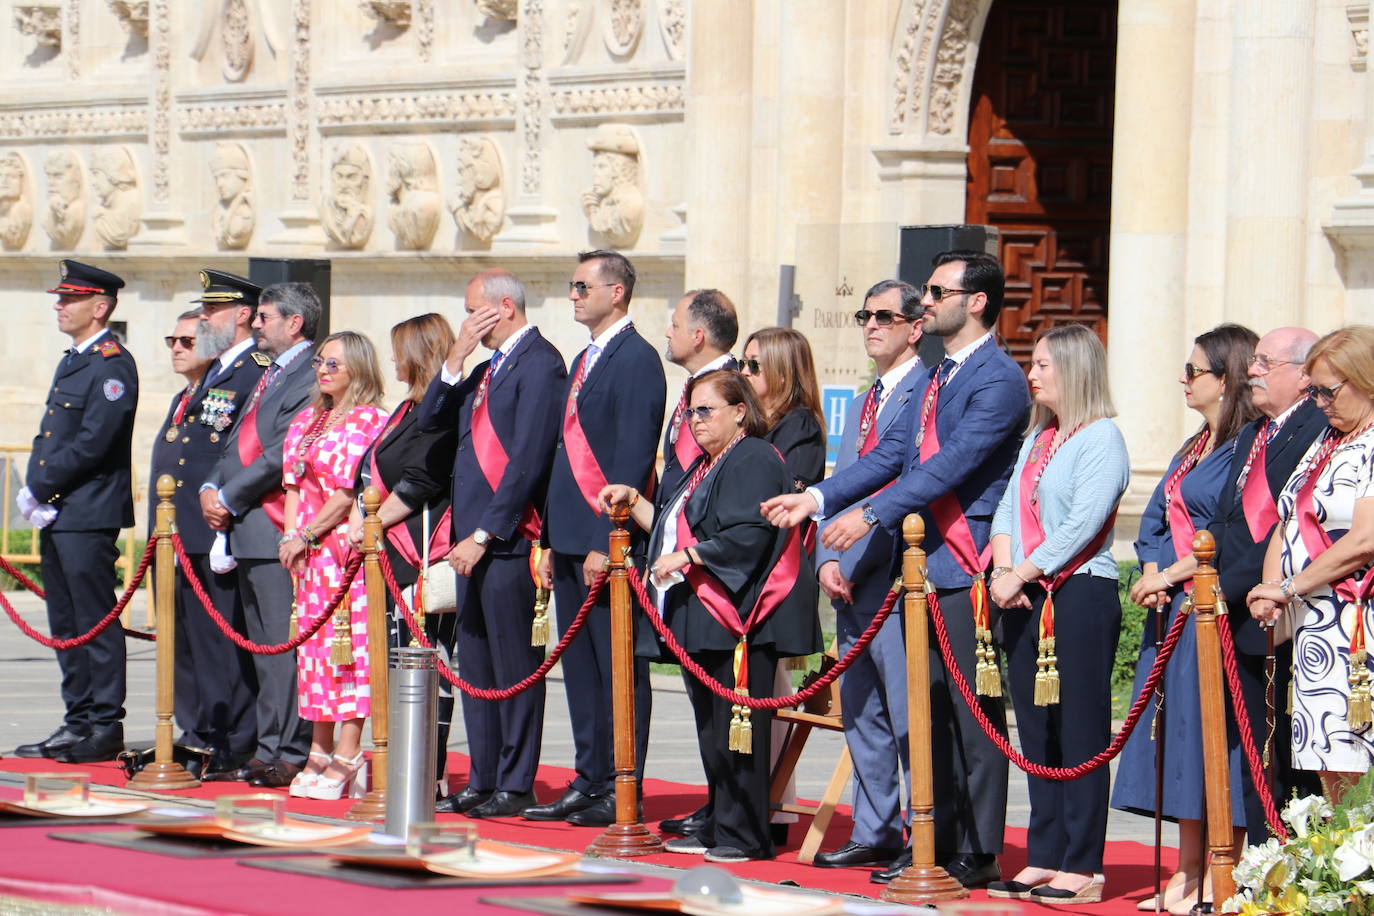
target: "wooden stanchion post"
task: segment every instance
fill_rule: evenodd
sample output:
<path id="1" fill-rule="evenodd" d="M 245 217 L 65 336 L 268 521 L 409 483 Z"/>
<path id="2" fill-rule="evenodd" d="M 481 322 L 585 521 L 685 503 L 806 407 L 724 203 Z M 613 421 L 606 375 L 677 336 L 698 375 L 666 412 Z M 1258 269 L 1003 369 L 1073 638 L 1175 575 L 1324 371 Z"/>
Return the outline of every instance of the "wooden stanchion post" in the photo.
<path id="1" fill-rule="evenodd" d="M 1213 898 L 1219 904 L 1235 895 L 1235 885 L 1232 873 L 1236 862 L 1233 847 L 1233 825 L 1227 739 L 1226 704 L 1224 692 L 1217 609 L 1219 591 L 1217 570 L 1211 565 L 1215 554 L 1214 537 L 1204 529 L 1193 537 L 1192 547 L 1199 564 L 1193 579 L 1193 611 L 1196 626 L 1198 675 L 1200 688 L 1207 826 Z"/>
<path id="2" fill-rule="evenodd" d="M 157 481 L 158 502 L 154 534 L 156 538 L 155 556 L 156 646 L 156 695 L 155 760 L 132 777 L 127 784 L 129 788 L 153 790 L 195 789 L 201 783 L 173 758 L 173 745 L 175 621 L 175 550 L 171 538 L 174 530 L 175 510 L 172 499 L 177 484 L 170 475 L 161 475 Z"/>
<path id="3" fill-rule="evenodd" d="M 611 637 L 613 681 L 612 694 L 613 702 L 616 823 L 608 827 L 588 848 L 588 853 L 604 856 L 629 857 L 663 853 L 664 846 L 659 836 L 649 831 L 640 821 L 638 784 L 635 776 L 636 762 L 636 730 L 634 696 L 635 663 L 633 640 L 633 616 L 627 566 L 630 537 L 626 527 L 629 517 L 629 509 L 620 506 L 611 513 L 613 528 L 609 544 L 610 572 Z"/>
<path id="4" fill-rule="evenodd" d="M 370 713 L 373 748 L 370 764 L 370 791 L 345 814 L 349 820 L 380 822 L 385 821 L 388 744 L 388 625 L 386 611 L 386 593 L 378 556 L 383 547 L 382 527 L 378 512 L 381 501 L 380 492 L 374 487 L 367 487 L 363 495 L 363 507 L 365 512 L 363 546 L 363 572 L 365 577 L 367 604 L 367 646 L 370 670 Z"/>
<path id="5" fill-rule="evenodd" d="M 907 546 L 903 556 L 904 618 L 907 670 L 909 748 L 910 757 L 912 822 L 911 829 L 912 864 L 886 886 L 881 895 L 884 900 L 906 904 L 918 904 L 967 898 L 969 891 L 935 862 L 933 779 L 931 749 L 931 710 L 929 686 L 929 624 L 925 576 L 926 570 L 925 553 L 920 547 L 924 534 L 924 524 L 919 514 L 906 515 L 903 525 L 903 536 Z"/>

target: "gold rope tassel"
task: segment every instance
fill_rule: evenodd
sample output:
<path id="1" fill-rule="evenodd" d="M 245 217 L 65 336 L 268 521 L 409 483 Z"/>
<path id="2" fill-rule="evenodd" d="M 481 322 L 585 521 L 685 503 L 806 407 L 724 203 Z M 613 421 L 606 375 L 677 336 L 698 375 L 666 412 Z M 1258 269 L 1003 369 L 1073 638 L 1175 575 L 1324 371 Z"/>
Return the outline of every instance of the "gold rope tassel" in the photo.
<path id="1" fill-rule="evenodd" d="M 1000 672 L 990 629 L 975 628 L 976 645 L 975 688 L 977 694 L 988 697 L 999 697 L 1003 696 Z"/>
<path id="2" fill-rule="evenodd" d="M 289 624 L 288 639 L 293 640 L 297 638 L 299 634 L 299 618 L 297 606 L 293 603 L 291 613 L 289 619 Z"/>
<path id="3" fill-rule="evenodd" d="M 1374 722 L 1374 711 L 1371 700 L 1371 676 L 1367 666 L 1367 652 L 1362 649 L 1352 653 L 1349 658 L 1350 668 L 1348 678 L 1351 689 L 1348 705 L 1347 719 L 1350 729 L 1355 730 L 1367 727 Z"/>
<path id="4" fill-rule="evenodd" d="M 1035 680 L 1034 703 L 1038 706 L 1054 705 L 1060 703 L 1060 680 L 1057 668 L 1057 660 L 1054 637 L 1046 637 L 1039 640 L 1039 654 L 1037 660 L 1037 671 Z"/>
<path id="5" fill-rule="evenodd" d="M 351 614 L 351 595 L 340 602 L 335 612 L 333 624 L 334 632 L 331 647 L 330 662 L 336 666 L 351 666 L 355 664 L 355 660 L 352 643 Z"/>
<path id="6" fill-rule="evenodd" d="M 752 725 L 750 721 L 750 710 L 741 704 L 733 704 L 728 739 L 728 749 L 733 752 L 744 754 L 752 754 Z M 748 685 L 740 683 L 741 668 L 747 653 L 746 639 L 741 638 L 735 647 L 733 660 L 734 686 L 735 692 L 748 697 Z"/>
<path id="7" fill-rule="evenodd" d="M 546 648 L 549 638 L 549 621 L 547 612 L 550 594 L 548 589 L 538 587 L 536 593 L 536 599 L 534 607 L 534 615 L 531 628 L 531 647 Z"/>
<path id="8" fill-rule="evenodd" d="M 738 738 L 738 753 L 745 755 L 753 755 L 753 728 L 751 720 L 751 709 L 746 706 L 741 706 L 741 721 Z"/>
<path id="9" fill-rule="evenodd" d="M 420 648 L 419 634 L 424 632 L 426 620 L 426 572 L 422 572 L 416 584 L 414 592 L 414 609 L 415 629 L 410 633 L 409 648 Z"/>

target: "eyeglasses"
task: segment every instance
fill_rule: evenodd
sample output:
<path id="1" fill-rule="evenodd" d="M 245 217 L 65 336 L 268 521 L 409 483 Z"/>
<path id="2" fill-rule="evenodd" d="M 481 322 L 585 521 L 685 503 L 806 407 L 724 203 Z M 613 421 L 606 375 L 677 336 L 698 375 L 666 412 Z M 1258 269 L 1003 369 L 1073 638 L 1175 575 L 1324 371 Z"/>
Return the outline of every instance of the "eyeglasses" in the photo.
<path id="1" fill-rule="evenodd" d="M 931 284 L 923 284 L 921 288 L 922 298 L 928 296 L 936 303 L 941 302 L 943 299 L 955 294 L 971 294 L 971 291 L 949 288 Z"/>
<path id="2" fill-rule="evenodd" d="M 866 326 L 870 319 L 875 320 L 879 327 L 886 327 L 891 325 L 895 322 L 904 322 L 909 319 L 902 313 L 887 309 L 872 310 L 860 309 L 854 313 L 854 318 L 857 325 L 861 327 Z"/>
<path id="3" fill-rule="evenodd" d="M 178 344 L 184 349 L 193 349 L 196 341 L 196 336 L 166 336 L 164 339 L 166 344 L 169 349 L 174 349 Z"/>
<path id="4" fill-rule="evenodd" d="M 311 361 L 311 365 L 318 371 L 322 366 L 329 373 L 336 373 L 342 370 L 347 371 L 347 365 L 334 358 L 325 359 L 319 356 L 314 356 Z"/>
<path id="5" fill-rule="evenodd" d="M 713 413 L 717 410 L 722 408 L 715 406 L 699 406 L 685 408 L 684 416 L 690 422 L 695 419 L 704 422 L 708 421 Z"/>
<path id="6" fill-rule="evenodd" d="M 616 284 L 590 284 L 580 281 L 573 281 L 568 284 L 570 294 L 575 293 L 580 298 L 586 297 L 589 289 L 603 288 L 618 285 Z"/>
<path id="7" fill-rule="evenodd" d="M 1296 361 L 1274 358 L 1266 354 L 1256 353 L 1248 358 L 1248 365 L 1253 366 L 1257 366 L 1263 373 L 1267 373 L 1271 371 L 1276 367 L 1280 365 L 1297 365 Z"/>
<path id="8" fill-rule="evenodd" d="M 743 374 L 757 376 L 761 374 L 761 368 L 759 360 L 754 358 L 740 360 L 740 370 Z"/>
<path id="9" fill-rule="evenodd" d="M 1222 371 L 1209 368 L 1204 368 L 1196 366 L 1190 363 L 1186 363 L 1183 370 L 1183 374 L 1186 381 L 1190 383 L 1199 375 L 1208 374 L 1220 377 L 1223 375 Z"/>
<path id="10" fill-rule="evenodd" d="M 1330 387 L 1313 385 L 1309 385 L 1304 388 L 1305 393 L 1315 401 L 1319 403 L 1329 404 L 1333 403 L 1338 393 L 1348 383 L 1348 379 Z"/>

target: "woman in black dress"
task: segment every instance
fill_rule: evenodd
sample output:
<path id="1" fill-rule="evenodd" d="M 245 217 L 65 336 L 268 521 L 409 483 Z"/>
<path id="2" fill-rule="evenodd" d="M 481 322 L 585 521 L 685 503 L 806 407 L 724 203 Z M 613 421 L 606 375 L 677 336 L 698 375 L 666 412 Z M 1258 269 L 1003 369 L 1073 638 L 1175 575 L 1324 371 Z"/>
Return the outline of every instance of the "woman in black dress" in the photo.
<path id="1" fill-rule="evenodd" d="M 793 477 L 795 490 L 800 491 L 824 478 L 826 450 L 823 415 L 820 408 L 819 388 L 811 350 L 806 337 L 791 328 L 772 327 L 753 332 L 746 341 L 742 366 L 764 411 L 767 430 L 763 438 L 776 446 Z"/>
<path id="2" fill-rule="evenodd" d="M 669 497 L 664 511 L 654 518 L 652 503 L 627 485 L 609 485 L 600 496 L 605 507 L 628 506 L 635 523 L 651 532 L 647 579 L 659 608 L 678 641 L 711 676 L 728 686 L 747 686 L 750 696 L 773 696 L 774 673 L 779 658 L 818 652 L 820 640 L 814 572 L 795 530 L 773 529 L 757 509 L 761 501 L 792 490 L 792 477 L 773 446 L 761 437 L 766 429 L 762 411 L 747 381 L 737 371 L 715 370 L 692 380 L 688 390 L 690 427 L 707 455 Z M 668 851 L 705 854 L 707 861 L 726 862 L 773 857 L 768 804 L 771 712 L 753 710 L 748 754 L 729 748 L 732 705 L 690 678 L 689 686 L 709 792 L 707 821 L 699 833 L 669 841 Z M 740 646 L 747 661 L 737 672 L 733 661 Z"/>

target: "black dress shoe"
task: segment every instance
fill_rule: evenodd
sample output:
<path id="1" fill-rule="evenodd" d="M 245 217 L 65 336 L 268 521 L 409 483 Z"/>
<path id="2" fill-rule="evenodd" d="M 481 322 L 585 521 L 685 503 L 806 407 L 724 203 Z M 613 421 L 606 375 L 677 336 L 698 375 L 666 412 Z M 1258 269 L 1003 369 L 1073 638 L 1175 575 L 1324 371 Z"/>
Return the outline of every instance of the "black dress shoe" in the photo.
<path id="1" fill-rule="evenodd" d="M 710 810 L 708 806 L 704 805 L 696 811 L 682 818 L 666 819 L 660 822 L 658 830 L 662 833 L 683 836 L 693 836 L 704 828 L 710 816 Z"/>
<path id="2" fill-rule="evenodd" d="M 492 790 L 479 790 L 469 785 L 458 792 L 449 795 L 436 803 L 436 813 L 465 813 L 488 800 L 493 794 Z"/>
<path id="3" fill-rule="evenodd" d="M 124 745 L 122 724 L 118 724 L 94 728 L 90 735 L 68 748 L 53 755 L 54 759 L 67 763 L 86 763 L 113 760 L 124 750 Z"/>
<path id="4" fill-rule="evenodd" d="M 812 862 L 814 866 L 824 868 L 859 867 L 888 867 L 903 851 L 899 848 L 872 847 L 851 841 L 844 846 L 832 852 L 822 852 L 817 854 Z"/>
<path id="5" fill-rule="evenodd" d="M 489 794 L 486 800 L 467 809 L 466 816 L 473 818 L 488 818 L 511 817 L 519 814 L 525 809 L 537 803 L 537 798 L 532 791 L 516 792 L 499 790 Z"/>
<path id="6" fill-rule="evenodd" d="M 565 819 L 568 823 L 578 826 L 589 827 L 608 827 L 616 822 L 616 801 L 613 793 L 608 793 L 598 798 L 593 804 L 568 815 Z"/>
<path id="7" fill-rule="evenodd" d="M 243 754 L 233 754 L 218 749 L 210 757 L 199 776 L 202 781 L 238 781 L 240 772 L 247 766 Z"/>
<path id="8" fill-rule="evenodd" d="M 907 847 L 887 868 L 875 870 L 870 873 L 870 882 L 877 884 L 887 884 L 900 875 L 904 869 L 911 865 L 913 861 L 911 849 Z"/>
<path id="9" fill-rule="evenodd" d="M 1001 878 L 1001 873 L 995 855 L 966 853 L 957 856 L 944 866 L 947 873 L 967 888 L 983 887 Z"/>
<path id="10" fill-rule="evenodd" d="M 267 788 L 284 788 L 289 787 L 293 779 L 300 772 L 301 767 L 286 761 L 276 761 L 259 775 L 249 779 L 250 785 Z"/>
<path id="11" fill-rule="evenodd" d="M 247 782 L 263 773 L 271 766 L 271 762 L 265 762 L 253 756 L 233 771 L 221 776 L 214 772 L 208 773 L 201 778 L 207 781 L 232 781 Z"/>
<path id="12" fill-rule="evenodd" d="M 38 758 L 51 757 L 74 746 L 87 737 L 86 733 L 73 730 L 64 723 L 46 738 L 38 742 L 19 746 L 14 750 L 13 755 L 17 757 L 28 758 Z"/>
<path id="13" fill-rule="evenodd" d="M 523 810 L 520 814 L 523 819 L 541 821 L 552 821 L 565 820 L 569 815 L 591 806 L 604 796 L 589 795 L 570 787 L 563 796 L 551 803 L 532 806 Z"/>

